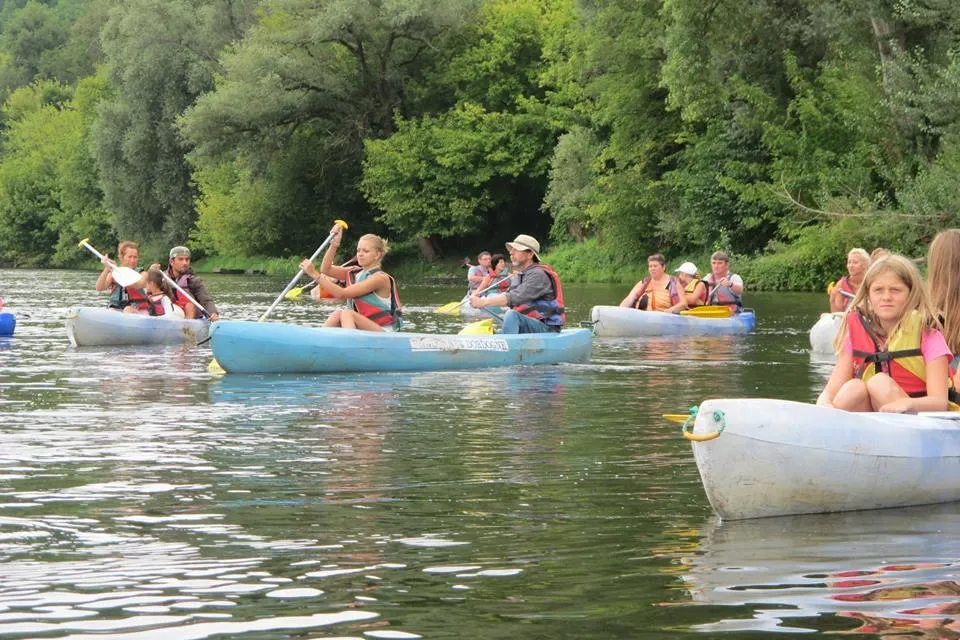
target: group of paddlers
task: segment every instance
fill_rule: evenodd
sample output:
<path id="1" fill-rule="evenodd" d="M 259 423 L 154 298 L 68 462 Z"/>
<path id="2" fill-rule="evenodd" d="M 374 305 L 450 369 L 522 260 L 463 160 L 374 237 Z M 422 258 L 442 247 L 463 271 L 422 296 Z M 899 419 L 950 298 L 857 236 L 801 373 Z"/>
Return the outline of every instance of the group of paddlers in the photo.
<path id="1" fill-rule="evenodd" d="M 118 247 L 119 265 L 142 273 L 141 281 L 124 286 L 114 281 L 113 268 L 118 265 L 105 254 L 101 260 L 105 266 L 96 283 L 96 291 L 110 294 L 108 306 L 119 311 L 174 319 L 181 318 L 191 319 L 205 317 L 212 321 L 219 319 L 219 313 L 202 280 L 194 274 L 191 268 L 191 252 L 186 246 L 177 246 L 170 249 L 168 265 L 163 269 L 160 264 L 152 264 L 148 270 L 138 269 L 139 247 L 134 241 L 122 241 Z"/>
<path id="2" fill-rule="evenodd" d="M 913 260 L 881 250 L 875 251 L 872 258 L 862 249 L 850 250 L 847 263 L 848 274 L 831 290 L 831 310 L 844 311 L 836 342 L 837 360 L 829 380 L 816 403 L 851 411 L 906 412 L 960 410 L 957 390 L 960 379 L 957 369 L 960 351 L 960 229 L 949 229 L 937 234 L 930 246 L 927 257 L 928 274 L 926 283 Z"/>
<path id="3" fill-rule="evenodd" d="M 711 272 L 702 278 L 695 264 L 691 262 L 685 262 L 675 269 L 672 276 L 667 271 L 665 256 L 659 253 L 649 256 L 647 262 L 648 276 L 638 282 L 621 302 L 620 306 L 646 311 L 677 313 L 705 305 L 726 306 L 735 314 L 742 310 L 742 294 L 745 284 L 740 276 L 730 272 L 730 257 L 725 251 L 715 251 L 711 257 Z"/>

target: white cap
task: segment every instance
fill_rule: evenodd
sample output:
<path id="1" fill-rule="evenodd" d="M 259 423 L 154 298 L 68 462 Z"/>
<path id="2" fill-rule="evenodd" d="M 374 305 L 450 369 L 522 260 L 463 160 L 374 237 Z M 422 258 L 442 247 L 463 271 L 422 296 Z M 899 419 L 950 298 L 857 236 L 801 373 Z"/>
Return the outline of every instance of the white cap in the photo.
<path id="1" fill-rule="evenodd" d="M 691 262 L 684 262 L 674 271 L 680 273 L 684 273 L 691 276 L 696 276 L 698 270 L 696 266 Z"/>

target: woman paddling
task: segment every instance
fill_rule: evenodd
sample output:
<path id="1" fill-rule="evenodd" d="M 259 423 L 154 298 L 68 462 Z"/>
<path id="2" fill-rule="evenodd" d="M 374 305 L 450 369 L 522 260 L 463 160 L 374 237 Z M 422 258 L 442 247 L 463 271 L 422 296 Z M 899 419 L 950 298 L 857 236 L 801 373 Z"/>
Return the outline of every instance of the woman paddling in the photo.
<path id="1" fill-rule="evenodd" d="M 837 312 L 846 310 L 861 284 L 865 274 L 871 263 L 871 257 L 864 249 L 854 248 L 849 251 L 846 265 L 848 273 L 836 282 L 829 295 L 830 311 Z"/>
<path id="2" fill-rule="evenodd" d="M 671 293 L 673 279 L 666 271 L 666 259 L 661 253 L 650 255 L 647 261 L 649 275 L 637 283 L 626 297 L 620 303 L 619 307 L 630 307 L 642 310 L 666 310 L 672 306 Z"/>
<path id="3" fill-rule="evenodd" d="M 376 331 L 392 331 L 401 327 L 401 308 L 394 279 L 381 269 L 381 263 L 388 250 L 387 241 L 373 234 L 366 234 L 358 240 L 356 255 L 357 267 L 350 268 L 335 266 L 334 260 L 342 238 L 342 227 L 335 225 L 331 231 L 332 239 L 322 261 L 320 270 L 308 259 L 303 260 L 300 266 L 306 274 L 318 281 L 318 287 L 331 294 L 333 298 L 346 300 L 347 306 L 332 313 L 323 326 Z M 341 280 L 347 283 L 345 287 L 337 284 L 333 280 Z M 320 277 L 325 275 L 332 279 Z"/>
<path id="4" fill-rule="evenodd" d="M 112 268 L 113 262 L 105 254 L 102 260 L 104 268 L 97 280 L 95 287 L 98 292 L 110 292 L 109 308 L 131 313 L 146 311 L 148 307 L 147 297 L 142 287 L 134 286 L 122 287 L 114 281 Z M 123 241 L 118 244 L 118 255 L 120 262 L 120 266 L 127 267 L 136 271 L 139 258 L 139 249 L 137 244 L 131 241 Z"/>

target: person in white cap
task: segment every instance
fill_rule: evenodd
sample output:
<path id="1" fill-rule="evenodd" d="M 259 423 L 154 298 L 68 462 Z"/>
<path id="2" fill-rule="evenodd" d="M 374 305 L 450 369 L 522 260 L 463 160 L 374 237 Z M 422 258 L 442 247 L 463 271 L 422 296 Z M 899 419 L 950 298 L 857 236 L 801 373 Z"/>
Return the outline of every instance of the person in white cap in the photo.
<path id="1" fill-rule="evenodd" d="M 707 299 L 707 286 L 698 276 L 698 270 L 695 264 L 688 261 L 680 265 L 675 271 L 676 286 L 677 292 L 676 303 L 665 311 L 677 314 L 681 311 L 705 304 Z"/>
<path id="2" fill-rule="evenodd" d="M 190 249 L 184 246 L 174 246 L 169 253 L 169 262 L 165 273 L 181 287 L 189 292 L 194 299 L 202 305 L 203 309 L 198 310 L 183 294 L 175 290 L 174 304 L 182 308 L 187 319 L 193 319 L 202 314 L 208 317 L 209 321 L 217 321 L 220 316 L 217 308 L 201 279 L 192 272 L 191 266 L 191 254 Z M 153 264 L 150 269 L 161 269 L 160 264 Z"/>
<path id="3" fill-rule="evenodd" d="M 505 293 L 484 297 L 479 296 L 476 292 L 470 297 L 470 305 L 474 308 L 497 306 L 509 307 L 503 318 L 502 334 L 520 333 L 559 332 L 565 323 L 565 313 L 562 288 L 558 275 L 548 266 L 540 263 L 540 244 L 533 236 L 522 234 L 506 244 L 515 273 L 511 278 L 510 287 Z"/>

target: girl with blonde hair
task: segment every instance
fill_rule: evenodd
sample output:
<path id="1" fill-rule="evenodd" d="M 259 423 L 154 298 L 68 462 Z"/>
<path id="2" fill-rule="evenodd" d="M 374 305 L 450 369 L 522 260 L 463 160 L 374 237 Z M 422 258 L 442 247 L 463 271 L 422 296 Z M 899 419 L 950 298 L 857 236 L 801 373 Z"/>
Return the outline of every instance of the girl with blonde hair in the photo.
<path id="1" fill-rule="evenodd" d="M 960 229 L 947 229 L 936 235 L 929 248 L 927 258 L 928 271 L 927 276 L 932 305 L 939 315 L 942 326 L 942 331 L 947 344 L 954 354 L 960 354 Z M 955 360 L 951 369 L 957 369 Z M 959 381 L 955 379 L 955 385 Z"/>
<path id="2" fill-rule="evenodd" d="M 300 267 L 318 282 L 318 286 L 335 298 L 346 301 L 346 307 L 333 312 L 323 326 L 376 331 L 392 331 L 400 328 L 402 311 L 394 278 L 382 270 L 381 263 L 388 251 L 387 241 L 375 234 L 366 234 L 358 240 L 356 255 L 357 267 L 334 266 L 334 260 L 342 238 L 342 227 L 335 224 L 331 232 L 333 237 L 325 254 L 319 272 L 309 259 L 302 260 Z M 335 280 L 346 282 L 346 286 L 340 286 Z"/>
<path id="3" fill-rule="evenodd" d="M 921 276 L 913 262 L 899 255 L 889 255 L 878 260 L 868 269 L 840 327 L 836 344 L 837 360 L 830 378 L 816 404 L 851 411 L 911 412 L 941 411 L 958 407 L 950 402 L 951 381 L 948 373 L 952 354 L 940 330 L 941 326 Z"/>

